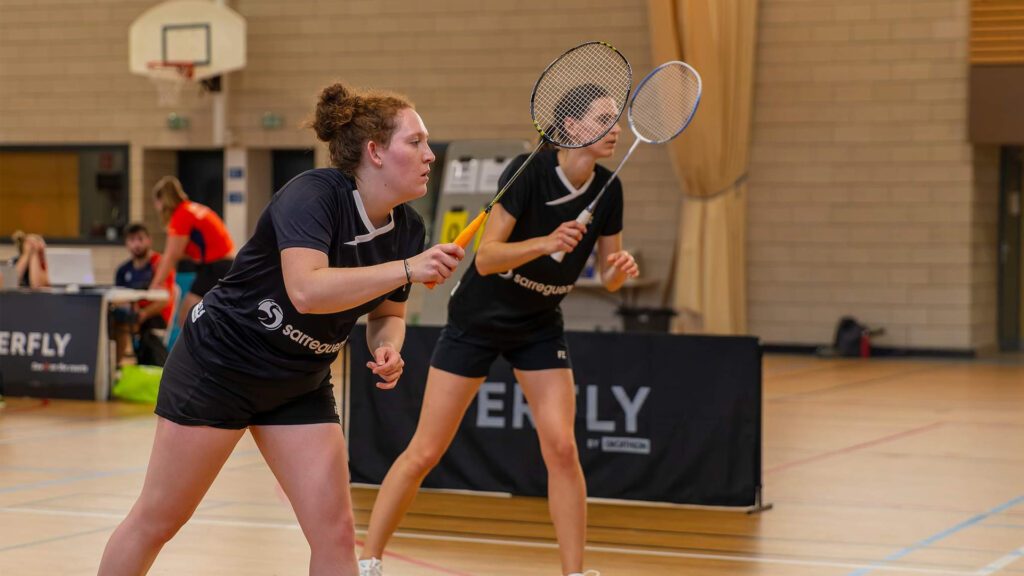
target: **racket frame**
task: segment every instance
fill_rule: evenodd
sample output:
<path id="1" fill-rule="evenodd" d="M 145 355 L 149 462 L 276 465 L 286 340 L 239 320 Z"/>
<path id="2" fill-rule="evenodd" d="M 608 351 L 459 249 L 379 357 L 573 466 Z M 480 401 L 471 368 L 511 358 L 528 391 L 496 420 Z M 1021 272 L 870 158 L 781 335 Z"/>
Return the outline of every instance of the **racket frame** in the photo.
<path id="1" fill-rule="evenodd" d="M 640 142 L 652 144 L 659 144 L 671 141 L 684 131 L 692 121 L 700 102 L 702 95 L 702 79 L 699 73 L 690 65 L 678 60 L 661 64 L 645 76 L 638 84 L 631 97 L 627 117 L 631 130 L 636 138 L 614 171 L 588 206 L 576 218 L 577 222 L 586 226 L 591 221 L 598 202 L 610 185 L 615 179 Z M 633 120 L 633 107 L 645 84 L 664 68 L 677 65 L 681 65 L 687 69 L 696 77 L 698 82 L 697 97 L 687 118 L 680 129 L 668 138 L 660 140 L 654 140 L 646 138 L 639 133 Z M 566 252 L 562 251 L 550 255 L 557 262 L 562 262 Z"/>

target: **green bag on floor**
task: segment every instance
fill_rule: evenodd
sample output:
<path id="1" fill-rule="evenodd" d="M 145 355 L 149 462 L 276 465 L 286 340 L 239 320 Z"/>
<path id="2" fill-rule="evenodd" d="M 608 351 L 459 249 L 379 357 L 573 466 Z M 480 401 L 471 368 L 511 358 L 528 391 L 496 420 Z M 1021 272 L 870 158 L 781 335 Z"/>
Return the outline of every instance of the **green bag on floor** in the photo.
<path id="1" fill-rule="evenodd" d="M 111 392 L 114 397 L 125 401 L 152 404 L 156 404 L 159 385 L 162 373 L 162 367 L 142 365 L 125 365 L 120 369 L 121 375 L 113 387 Z"/>

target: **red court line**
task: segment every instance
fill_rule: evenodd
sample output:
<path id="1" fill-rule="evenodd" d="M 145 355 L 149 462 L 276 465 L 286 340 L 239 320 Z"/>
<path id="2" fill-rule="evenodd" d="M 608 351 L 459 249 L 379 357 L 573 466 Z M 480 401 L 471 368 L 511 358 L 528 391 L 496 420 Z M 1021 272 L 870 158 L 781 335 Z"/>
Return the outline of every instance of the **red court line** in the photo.
<path id="1" fill-rule="evenodd" d="M 474 576 L 472 574 L 441 567 L 434 564 L 401 554 L 391 552 L 387 552 L 386 556 L 403 562 L 432 570 L 452 576 Z M 357 539 L 356 543 L 361 547 L 365 544 Z"/>
<path id="2" fill-rule="evenodd" d="M 768 474 L 805 464 L 856 451 L 865 448 L 923 432 L 936 428 L 945 424 L 942 420 L 927 425 L 916 428 L 903 431 L 862 443 L 800 459 L 778 465 L 764 470 L 764 474 Z"/>

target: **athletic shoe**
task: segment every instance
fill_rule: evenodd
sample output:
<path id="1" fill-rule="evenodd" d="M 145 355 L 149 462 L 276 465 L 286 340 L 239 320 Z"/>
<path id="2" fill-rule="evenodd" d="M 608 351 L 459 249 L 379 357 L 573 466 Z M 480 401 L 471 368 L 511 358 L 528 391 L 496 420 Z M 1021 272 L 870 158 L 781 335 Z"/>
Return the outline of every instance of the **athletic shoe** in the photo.
<path id="1" fill-rule="evenodd" d="M 360 576 L 383 576 L 383 568 L 381 560 L 376 558 L 372 558 L 364 560 L 359 560 L 359 571 Z"/>

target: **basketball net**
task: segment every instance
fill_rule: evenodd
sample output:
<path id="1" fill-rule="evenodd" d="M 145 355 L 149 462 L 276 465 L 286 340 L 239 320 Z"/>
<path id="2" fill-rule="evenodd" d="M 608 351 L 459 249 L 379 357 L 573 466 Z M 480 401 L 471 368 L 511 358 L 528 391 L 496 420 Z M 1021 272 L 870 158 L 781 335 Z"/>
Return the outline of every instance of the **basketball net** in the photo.
<path id="1" fill-rule="evenodd" d="M 149 72 L 148 77 L 157 90 L 158 94 L 158 105 L 164 107 L 173 107 L 179 104 L 182 91 L 185 85 L 192 80 L 194 72 L 194 64 L 186 62 L 169 62 L 157 61 L 148 64 Z"/>

